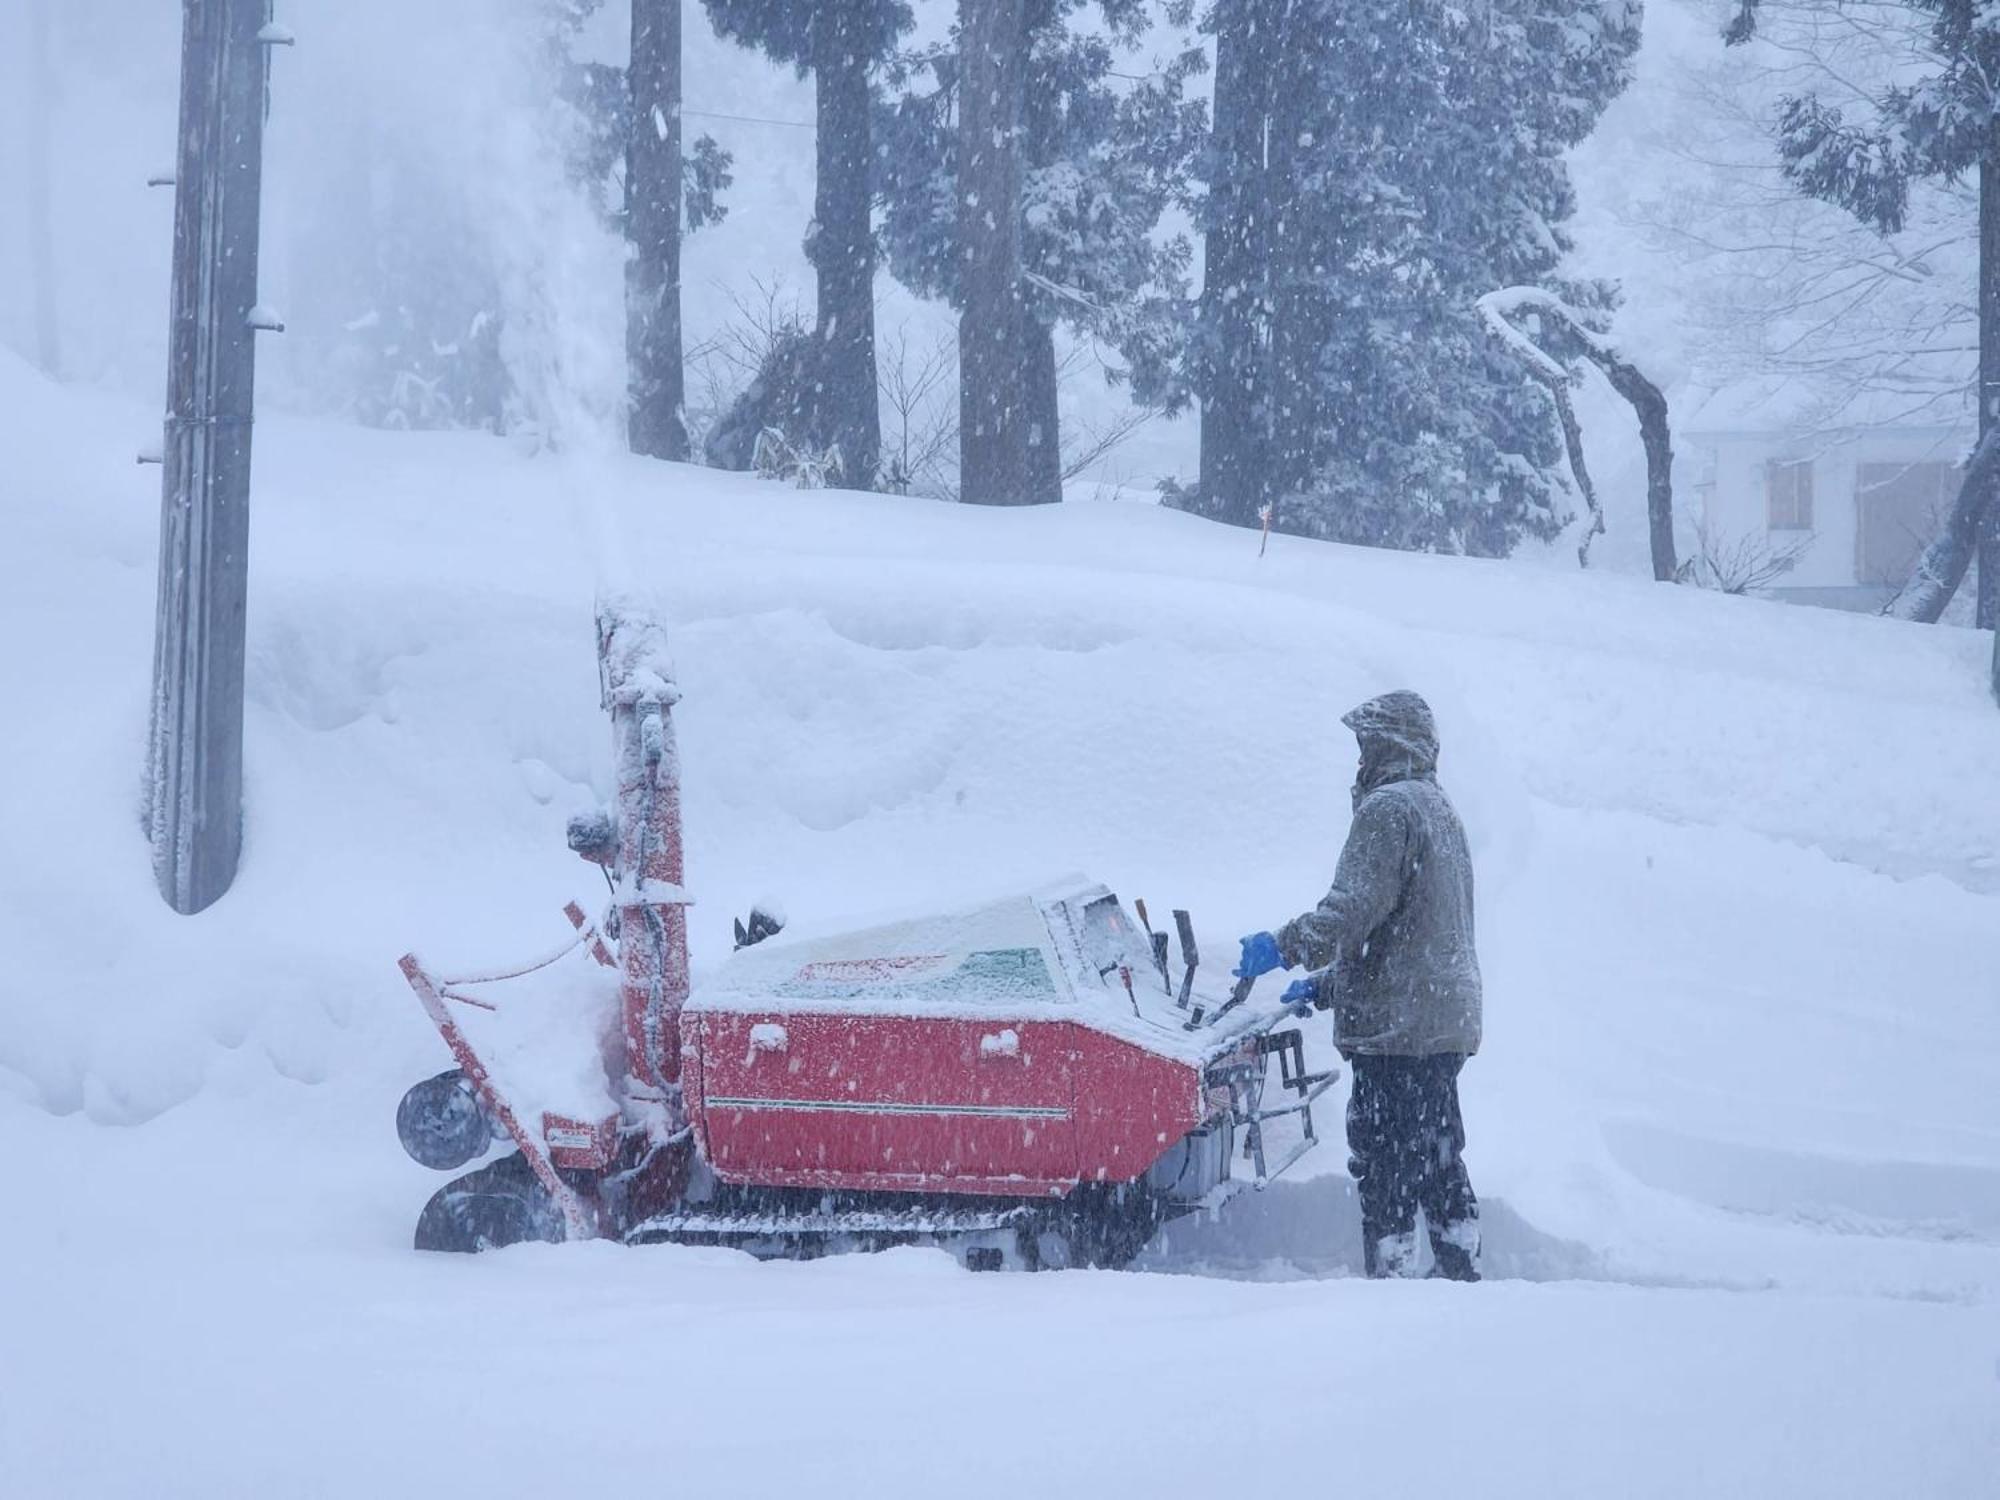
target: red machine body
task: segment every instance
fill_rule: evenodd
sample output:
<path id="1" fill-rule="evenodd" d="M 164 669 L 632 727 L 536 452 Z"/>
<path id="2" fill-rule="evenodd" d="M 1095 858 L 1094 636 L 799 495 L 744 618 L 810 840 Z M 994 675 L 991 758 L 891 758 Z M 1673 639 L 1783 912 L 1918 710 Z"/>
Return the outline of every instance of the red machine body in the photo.
<path id="1" fill-rule="evenodd" d="M 723 1181 L 795 1187 L 1061 1196 L 1082 1181 L 1127 1183 L 1142 1175 L 1164 1149 L 1204 1123 L 1200 1070 L 1067 1021 L 938 1019 L 772 1012 L 784 1016 L 785 1043 L 758 1047 L 749 1033 L 779 1023 L 713 1015 L 687 1018 L 700 1071 L 692 1083 L 690 1110 L 704 1157 Z M 852 1081 L 852 1095 L 824 1084 Z"/>
<path id="2" fill-rule="evenodd" d="M 1104 888 L 1073 881 L 1057 891 L 809 943 L 739 953 L 691 1002 L 682 1015 L 685 1099 L 703 1157 L 722 1181 L 793 1187 L 1060 1197 L 1082 1183 L 1130 1183 L 1210 1116 L 1203 1070 L 1232 1046 L 1227 1037 L 1192 1036 L 1157 976 L 1129 967 L 1137 951 L 1114 896 Z M 1102 926 L 1096 938 L 1113 959 L 1102 976 L 1092 971 L 1073 918 Z M 1134 979 L 1150 983 L 1144 997 L 1125 986 Z"/>
<path id="3" fill-rule="evenodd" d="M 690 994 L 672 677 L 663 630 L 641 612 L 609 605 L 598 616 L 601 681 L 617 754 L 616 813 L 572 822 L 571 847 L 607 869 L 613 894 L 601 931 L 569 907 L 573 939 L 553 956 L 497 974 L 449 980 L 406 955 L 402 969 L 459 1066 L 411 1090 L 397 1121 L 412 1155 L 432 1166 L 458 1167 L 503 1137 L 518 1149 L 441 1189 L 418 1224 L 419 1247 L 475 1249 L 523 1238 L 727 1241 L 782 1253 L 815 1253 L 834 1240 L 865 1245 L 943 1239 L 1045 1265 L 1059 1240 L 1065 1263 L 1127 1260 L 1165 1217 L 1220 1201 L 1240 1137 L 1260 1186 L 1313 1144 L 1311 1105 L 1333 1076 L 1305 1074 L 1300 1041 L 1281 1007 L 1223 998 L 1201 983 L 1192 951 L 1177 989 L 1161 938 L 1142 937 L 1112 892 L 1076 877 L 1034 894 L 827 937 L 744 946 Z M 1264 1126 L 1279 1115 L 1297 1115 L 1300 1138 L 1280 1163 L 1265 1162 Z M 1274 1051 L 1293 1101 L 1266 1109 L 1263 1074 Z"/>

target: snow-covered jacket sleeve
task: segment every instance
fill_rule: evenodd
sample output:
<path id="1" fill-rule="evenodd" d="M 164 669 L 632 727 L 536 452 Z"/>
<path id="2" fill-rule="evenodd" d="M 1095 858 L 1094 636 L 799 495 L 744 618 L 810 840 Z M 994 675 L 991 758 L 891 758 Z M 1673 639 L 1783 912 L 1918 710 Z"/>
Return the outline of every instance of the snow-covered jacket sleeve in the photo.
<path id="1" fill-rule="evenodd" d="M 1409 811 L 1402 797 L 1377 793 L 1364 799 L 1355 814 L 1338 866 L 1334 885 L 1316 908 L 1293 920 L 1277 933 L 1279 948 L 1288 966 L 1303 964 L 1311 970 L 1332 965 L 1342 948 L 1357 949 L 1394 909 L 1401 895 L 1410 835 Z"/>

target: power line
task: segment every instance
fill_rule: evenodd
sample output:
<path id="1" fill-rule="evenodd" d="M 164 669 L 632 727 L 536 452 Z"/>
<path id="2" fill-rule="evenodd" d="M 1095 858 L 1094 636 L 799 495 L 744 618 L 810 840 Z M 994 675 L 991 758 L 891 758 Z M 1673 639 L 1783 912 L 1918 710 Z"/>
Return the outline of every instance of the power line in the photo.
<path id="1" fill-rule="evenodd" d="M 681 112 L 684 116 L 811 130 L 816 128 L 812 123 L 683 108 Z"/>

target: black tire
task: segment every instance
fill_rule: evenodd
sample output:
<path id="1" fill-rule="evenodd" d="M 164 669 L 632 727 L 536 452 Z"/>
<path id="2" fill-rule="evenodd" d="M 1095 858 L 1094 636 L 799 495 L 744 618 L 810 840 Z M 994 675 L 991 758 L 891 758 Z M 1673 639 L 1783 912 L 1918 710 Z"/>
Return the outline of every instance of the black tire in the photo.
<path id="1" fill-rule="evenodd" d="M 1167 1217 L 1161 1200 L 1137 1184 L 1108 1186 L 1086 1185 L 1075 1190 L 1053 1219 L 1043 1222 L 1032 1242 L 1024 1235 L 1024 1250 L 1028 1255 L 1031 1269 L 1081 1268 L 1122 1269 L 1131 1264 L 1154 1237 Z M 1051 1237 L 1061 1240 L 1062 1254 L 1052 1254 Z"/>
<path id="2" fill-rule="evenodd" d="M 1032 1271 L 1065 1270 L 1081 1264 L 1076 1258 L 1074 1238 L 1066 1224 L 1044 1221 L 1032 1221 L 1019 1229 L 1017 1254 L 1021 1269 Z"/>
<path id="3" fill-rule="evenodd" d="M 420 1216 L 413 1241 L 417 1250 L 471 1253 L 529 1241 L 558 1243 L 567 1238 L 561 1209 L 518 1152 L 452 1181 L 432 1196 Z"/>

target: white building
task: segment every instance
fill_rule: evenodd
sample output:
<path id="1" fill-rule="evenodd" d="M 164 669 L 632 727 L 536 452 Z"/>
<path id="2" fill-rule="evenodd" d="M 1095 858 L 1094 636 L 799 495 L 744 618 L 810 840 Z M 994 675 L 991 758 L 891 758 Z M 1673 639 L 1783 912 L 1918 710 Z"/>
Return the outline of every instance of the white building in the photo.
<path id="1" fill-rule="evenodd" d="M 1974 441 L 1971 425 L 1862 425 L 1831 431 L 1778 420 L 1760 403 L 1725 403 L 1719 395 L 1700 403 L 1676 438 L 1676 495 L 1686 497 L 1686 528 L 1696 533 L 1684 544 L 1741 567 L 1758 559 L 1794 555 L 1794 564 L 1762 591 L 1779 598 L 1851 609 L 1879 609 L 1907 579 L 1956 495 L 1960 462 Z"/>

